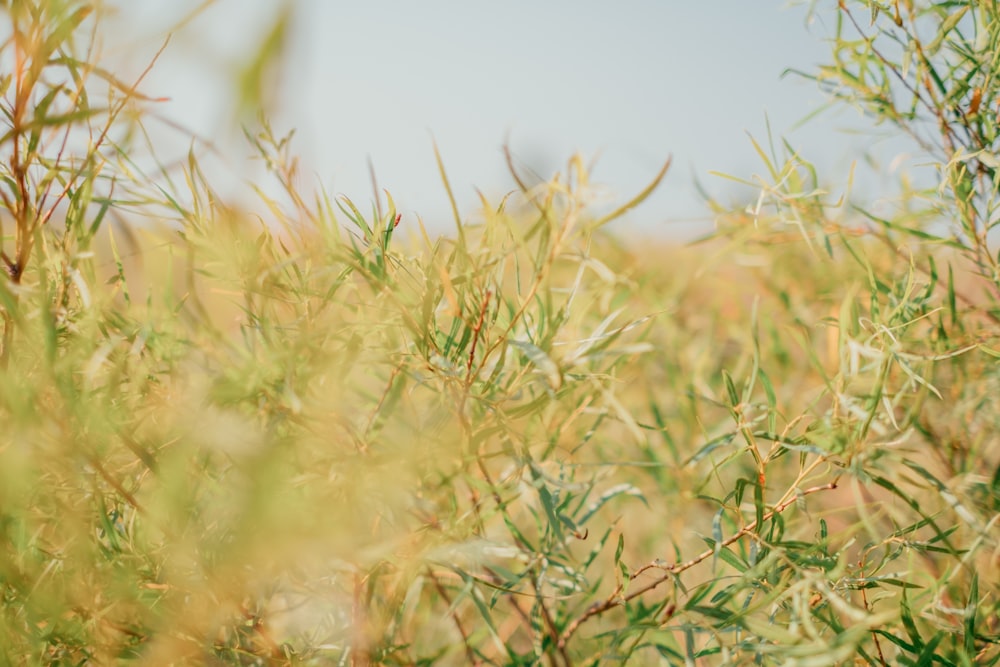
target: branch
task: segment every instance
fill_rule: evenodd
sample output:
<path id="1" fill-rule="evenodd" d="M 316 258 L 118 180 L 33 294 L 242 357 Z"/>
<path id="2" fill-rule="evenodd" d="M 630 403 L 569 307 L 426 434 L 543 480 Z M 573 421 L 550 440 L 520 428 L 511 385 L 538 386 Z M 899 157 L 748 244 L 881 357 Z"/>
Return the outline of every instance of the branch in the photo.
<path id="1" fill-rule="evenodd" d="M 650 570 L 656 569 L 664 571 L 664 574 L 643 586 L 632 591 L 627 595 L 621 597 L 621 586 L 617 587 L 605 600 L 595 603 L 585 610 L 583 614 L 568 625 L 559 638 L 559 647 L 564 648 L 571 637 L 584 622 L 609 610 L 622 605 L 654 589 L 712 556 L 720 549 L 729 546 L 755 530 L 759 523 L 755 519 L 733 535 L 709 549 L 686 561 L 663 565 L 661 560 L 657 559 L 639 568 L 629 575 L 629 581 Z M 781 502 L 763 516 L 761 521 L 767 521 L 781 513 L 795 502 L 799 498 L 819 492 L 836 489 L 839 481 L 835 480 L 826 484 L 805 489 Z"/>

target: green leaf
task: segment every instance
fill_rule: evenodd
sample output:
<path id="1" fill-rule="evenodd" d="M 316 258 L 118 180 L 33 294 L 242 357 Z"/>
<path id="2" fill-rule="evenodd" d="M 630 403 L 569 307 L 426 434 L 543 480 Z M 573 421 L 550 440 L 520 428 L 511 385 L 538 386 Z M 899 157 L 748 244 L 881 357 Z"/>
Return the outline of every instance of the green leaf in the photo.
<path id="1" fill-rule="evenodd" d="M 628 483 L 623 483 L 614 486 L 603 493 L 592 503 L 588 507 L 586 511 L 577 521 L 581 526 L 586 524 L 606 503 L 615 498 L 624 495 L 638 497 L 644 504 L 648 504 L 641 490 L 637 487 Z"/>
<path id="2" fill-rule="evenodd" d="M 452 188 L 441 156 L 436 143 L 437 142 L 433 142 L 433 149 L 439 173 L 449 201 L 456 226 L 459 242 L 459 248 L 464 249 L 468 247 L 465 237 L 465 230 Z"/>
<path id="3" fill-rule="evenodd" d="M 294 2 L 283 2 L 275 17 L 270 23 L 271 28 L 263 40 L 258 41 L 259 46 L 243 67 L 238 77 L 237 104 L 237 113 L 241 116 L 253 116 L 271 109 L 271 103 L 275 98 L 271 77 L 279 66 L 288 45 Z"/>
<path id="4" fill-rule="evenodd" d="M 726 370 L 722 370 L 722 374 L 729 401 L 729 407 L 734 408 L 740 404 L 739 394 L 736 389 L 735 385 L 731 376 Z"/>
<path id="5" fill-rule="evenodd" d="M 342 195 L 336 198 L 336 202 L 341 211 L 362 231 L 364 240 L 370 242 L 373 236 L 373 232 L 362 214 L 350 199 Z"/>
<path id="6" fill-rule="evenodd" d="M 905 630 L 909 636 L 915 650 L 921 650 L 925 645 L 914 622 L 908 599 L 906 593 L 906 589 L 904 589 L 900 600 L 900 607 L 901 621 Z"/>
<path id="7" fill-rule="evenodd" d="M 931 42 L 927 43 L 924 48 L 925 53 L 931 56 L 935 55 L 942 45 L 946 37 L 953 31 L 969 9 L 968 5 L 965 5 L 950 15 L 942 22 L 937 34 Z"/>
<path id="8" fill-rule="evenodd" d="M 760 535 L 763 529 L 765 509 L 764 498 L 763 493 L 764 493 L 762 485 L 756 480 L 753 481 L 754 494 L 755 522 L 754 533 Z"/>
<path id="9" fill-rule="evenodd" d="M 741 573 L 746 572 L 750 566 L 727 547 L 719 550 L 718 553 L 718 558 L 725 562 Z"/>
<path id="10" fill-rule="evenodd" d="M 399 220 L 394 200 L 388 190 L 383 190 L 387 200 L 387 206 L 388 210 L 383 224 L 385 229 L 383 247 L 388 249 L 393 235 Z"/>
<path id="11" fill-rule="evenodd" d="M 521 351 L 528 359 L 544 376 L 553 390 L 557 390 L 563 385 L 563 376 L 557 364 L 541 349 L 529 341 L 523 340 L 509 339 L 508 343 Z"/>
<path id="12" fill-rule="evenodd" d="M 976 655 L 975 640 L 975 634 L 976 618 L 979 607 L 979 586 L 978 573 L 973 573 L 970 585 L 969 598 L 965 608 L 963 626 L 964 631 L 963 636 L 963 647 L 967 656 L 972 657 Z"/>
<path id="13" fill-rule="evenodd" d="M 609 214 L 602 217 L 593 223 L 592 228 L 600 227 L 620 217 L 636 206 L 640 204 L 654 192 L 668 172 L 672 162 L 672 158 L 668 158 L 654 178 L 641 192 L 626 203 L 613 211 Z"/>
<path id="14" fill-rule="evenodd" d="M 922 650 L 915 663 L 916 667 L 931 667 L 939 657 L 937 654 L 937 647 L 948 634 L 943 631 L 938 631 Z"/>
<path id="15" fill-rule="evenodd" d="M 26 131 L 30 134 L 35 131 L 51 127 L 75 124 L 93 117 L 104 114 L 109 110 L 105 108 L 87 108 L 39 118 L 35 118 L 31 121 L 9 130 L 0 138 L 0 145 L 9 142 L 13 137 L 23 135 Z"/>

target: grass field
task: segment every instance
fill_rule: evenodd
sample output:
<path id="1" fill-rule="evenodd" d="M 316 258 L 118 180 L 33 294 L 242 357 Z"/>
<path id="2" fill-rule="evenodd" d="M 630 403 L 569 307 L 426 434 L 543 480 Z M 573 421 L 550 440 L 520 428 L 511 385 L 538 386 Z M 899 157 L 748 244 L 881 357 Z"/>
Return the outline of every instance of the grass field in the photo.
<path id="1" fill-rule="evenodd" d="M 73 38 L 94 21 L 80 3 L 5 4 L 16 68 L 4 84 L 3 193 L 2 370 L 0 374 L 0 654 L 8 664 L 777 664 L 994 664 L 1000 661 L 1000 431 L 1000 272 L 989 232 L 996 190 L 988 157 L 942 161 L 942 187 L 915 194 L 893 219 L 878 219 L 824 191 L 810 164 L 784 147 L 761 146 L 760 198 L 744 210 L 716 209 L 716 233 L 685 246 L 610 235 L 606 224 L 641 202 L 649 189 L 608 216 L 589 210 L 590 179 L 579 156 L 549 181 L 457 214 L 453 233 L 432 238 L 419 220 L 399 216 L 388 195 L 369 205 L 299 189 L 292 144 L 263 126 L 247 133 L 283 193 L 264 198 L 267 220 L 216 194 L 194 151 L 182 169 L 147 172 L 139 168 L 141 89 L 75 59 Z M 909 9 L 915 21 L 937 21 L 944 42 L 965 26 L 945 2 Z M 946 133 L 989 141 L 994 123 L 976 104 Z M 910 19 L 887 11 L 873 17 L 895 31 Z M 858 72 L 842 63 L 841 98 Z M 967 93 L 988 100 L 992 78 Z M 978 85 L 984 69 L 951 76 Z M 953 223 L 945 235 L 930 232 L 943 217 Z M 997 15 L 984 4 L 978 10 L 997 27 Z"/>

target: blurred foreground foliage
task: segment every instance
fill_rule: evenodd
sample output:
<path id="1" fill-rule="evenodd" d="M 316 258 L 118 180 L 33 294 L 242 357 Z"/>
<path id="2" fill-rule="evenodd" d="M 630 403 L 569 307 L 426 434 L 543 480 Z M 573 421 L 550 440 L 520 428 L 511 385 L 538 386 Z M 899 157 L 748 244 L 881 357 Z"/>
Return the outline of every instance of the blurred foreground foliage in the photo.
<path id="1" fill-rule="evenodd" d="M 988 149 L 951 140 L 986 141 L 996 120 L 992 95 L 980 91 L 976 121 L 944 115 L 943 155 L 941 188 L 909 192 L 897 218 L 850 211 L 823 191 L 810 164 L 793 152 L 759 149 L 768 173 L 752 183 L 761 196 L 747 209 L 718 211 L 719 232 L 699 245 L 683 248 L 613 238 L 604 228 L 648 193 L 606 216 L 591 211 L 587 169 L 574 157 L 564 174 L 484 206 L 446 238 L 431 239 L 419 221 L 400 217 L 389 198 L 363 213 L 348 199 L 300 193 L 290 143 L 265 127 L 247 134 L 280 188 L 259 188 L 271 216 L 263 222 L 216 194 L 193 153 L 181 170 L 146 177 L 134 157 L 143 143 L 139 89 L 76 57 L 79 37 L 99 19 L 80 3 L 5 3 L 14 73 L 3 80 L 3 318 L 0 382 L 0 649 L 11 664 L 588 664 L 737 663 L 824 665 L 859 659 L 874 663 L 972 665 L 998 661 L 998 517 L 1000 513 L 1000 284 L 989 232 L 995 193 Z M 873 35 L 917 38 L 918 26 L 939 25 L 941 44 L 961 43 L 954 3 L 904 4 L 914 22 L 875 3 L 843 3 L 837 16 L 864 29 L 851 12 L 871 8 Z M 840 64 L 835 93 L 862 105 L 885 104 L 861 63 L 894 78 L 892 63 L 860 57 L 875 41 L 868 34 Z M 993 79 L 959 60 L 958 70 L 934 73 L 988 91 Z M 935 62 L 926 44 L 902 74 L 924 82 Z M 163 221 L 131 229 L 109 221 L 138 211 Z M 994 8 L 972 8 L 990 34 L 1000 29 Z"/>

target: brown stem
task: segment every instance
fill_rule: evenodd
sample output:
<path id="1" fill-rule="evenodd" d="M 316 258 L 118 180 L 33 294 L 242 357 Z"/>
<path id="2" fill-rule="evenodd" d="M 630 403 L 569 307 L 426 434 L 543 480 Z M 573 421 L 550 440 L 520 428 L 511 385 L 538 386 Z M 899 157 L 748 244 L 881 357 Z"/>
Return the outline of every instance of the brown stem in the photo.
<path id="1" fill-rule="evenodd" d="M 365 576 L 358 570 L 354 575 L 354 582 L 352 598 L 352 628 L 351 667 L 367 667 L 370 663 L 366 638 L 366 629 L 367 619 L 364 601 Z"/>
<path id="2" fill-rule="evenodd" d="M 720 543 L 687 561 L 664 565 L 658 559 L 639 568 L 629 575 L 629 581 L 648 571 L 655 569 L 665 571 L 662 575 L 622 597 L 620 584 L 605 600 L 592 604 L 576 619 L 569 624 L 559 638 L 559 647 L 563 647 L 582 624 L 589 619 L 638 597 L 658 587 L 663 583 L 673 579 L 679 574 L 713 556 L 717 550 L 729 546 L 757 529 L 758 522 L 754 520 Z M 800 498 L 817 492 L 836 489 L 839 481 L 835 480 L 826 484 L 805 489 L 785 499 L 762 517 L 762 521 L 767 521 L 776 515 L 781 513 Z"/>
<path id="3" fill-rule="evenodd" d="M 93 467 L 104 480 L 110 486 L 129 504 L 140 514 L 145 514 L 145 509 L 132 494 L 123 487 L 107 470 L 96 455 L 89 455 L 88 460 L 89 464 Z"/>
<path id="4" fill-rule="evenodd" d="M 556 642 L 556 646 L 558 653 L 566 667 L 571 667 L 571 663 L 565 643 L 561 641 L 560 636 L 552 618 L 551 614 L 545 604 L 545 597 L 541 589 L 540 582 L 535 572 L 532 572 L 531 579 L 536 595 L 536 603 L 538 606 L 547 631 L 552 640 Z"/>
<path id="5" fill-rule="evenodd" d="M 470 387 L 475 377 L 473 372 L 473 368 L 477 346 L 484 323 L 492 293 L 492 290 L 487 290 L 482 302 L 479 315 L 478 320 L 473 329 L 473 333 L 467 365 L 466 387 Z"/>
<path id="6" fill-rule="evenodd" d="M 461 620 L 456 609 L 450 614 L 459 633 L 462 638 L 468 664 L 475 665 L 482 664 L 476 655 L 471 645 L 470 637 Z M 433 571 L 428 567 L 426 571 L 428 576 L 431 580 L 437 592 L 450 609 L 452 605 L 452 601 L 443 585 Z"/>

